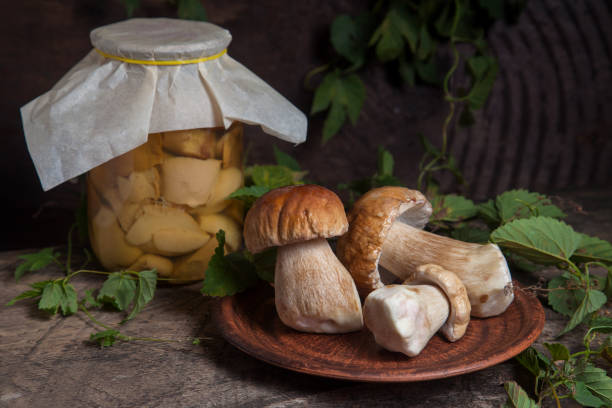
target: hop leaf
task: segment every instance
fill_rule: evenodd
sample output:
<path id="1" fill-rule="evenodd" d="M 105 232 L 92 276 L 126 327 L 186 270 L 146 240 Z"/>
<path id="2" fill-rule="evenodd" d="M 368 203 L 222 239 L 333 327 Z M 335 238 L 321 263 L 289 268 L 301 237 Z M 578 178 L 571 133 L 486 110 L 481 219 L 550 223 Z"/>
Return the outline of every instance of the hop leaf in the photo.
<path id="1" fill-rule="evenodd" d="M 53 248 L 45 248 L 40 251 L 36 253 L 32 254 L 25 254 L 18 257 L 20 259 L 25 260 L 16 268 L 14 276 L 17 282 L 26 272 L 30 272 L 34 271 L 39 270 L 47 266 L 51 263 L 55 261 L 61 255 L 57 252 L 53 252 Z"/>
<path id="2" fill-rule="evenodd" d="M 133 300 L 136 294 L 137 282 L 131 275 L 123 272 L 115 272 L 110 274 L 100 290 L 97 297 L 97 300 L 103 303 L 109 304 L 121 311 L 126 310 Z"/>
<path id="3" fill-rule="evenodd" d="M 39 309 L 55 315 L 61 308 L 62 315 L 67 315 L 74 314 L 78 310 L 77 297 L 76 291 L 72 285 L 63 281 L 54 281 L 46 282 L 41 294 L 41 298 L 38 304 Z"/>
<path id="4" fill-rule="evenodd" d="M 157 280 L 157 274 L 156 270 L 146 270 L 138 272 L 138 281 L 135 298 L 134 305 L 129 315 L 123 322 L 127 321 L 133 318 L 153 299 L 156 288 Z"/>
<path id="5" fill-rule="evenodd" d="M 504 404 L 504 408 L 537 408 L 538 406 L 527 394 L 515 381 L 509 381 L 504 384 L 504 387 L 508 396 L 508 401 Z"/>
<path id="6" fill-rule="evenodd" d="M 543 264 L 556 264 L 568 261 L 582 242 L 582 237 L 569 226 L 563 222 L 549 217 L 534 217 L 527 219 L 518 219 L 502 226 L 493 231 L 491 235 L 491 240 L 503 247 L 524 257 L 533 262 Z"/>
<path id="7" fill-rule="evenodd" d="M 220 230 L 216 235 L 218 246 L 208 265 L 202 287 L 201 292 L 206 295 L 213 296 L 222 296 L 233 295 L 243 291 L 257 282 L 258 278 L 257 272 L 255 266 L 241 253 L 231 253 L 224 256 L 225 234 L 224 230 Z"/>
<path id="8" fill-rule="evenodd" d="M 96 342 L 102 347 L 109 347 L 113 345 L 117 340 L 121 338 L 120 332 L 115 330 L 111 329 L 97 332 L 90 335 L 90 341 Z"/>

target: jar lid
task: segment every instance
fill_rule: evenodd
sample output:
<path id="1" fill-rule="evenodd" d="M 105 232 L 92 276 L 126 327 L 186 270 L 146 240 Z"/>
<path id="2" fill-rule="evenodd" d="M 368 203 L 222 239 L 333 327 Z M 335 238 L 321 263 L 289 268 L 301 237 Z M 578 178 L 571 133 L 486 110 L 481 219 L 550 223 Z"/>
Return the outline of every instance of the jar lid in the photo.
<path id="1" fill-rule="evenodd" d="M 229 31 L 213 24 L 195 21 L 164 18 L 134 18 L 94 29 L 90 34 L 90 39 L 93 46 L 104 53 L 118 57 L 150 61 L 175 61 L 213 56 L 227 48 L 232 38 Z"/>

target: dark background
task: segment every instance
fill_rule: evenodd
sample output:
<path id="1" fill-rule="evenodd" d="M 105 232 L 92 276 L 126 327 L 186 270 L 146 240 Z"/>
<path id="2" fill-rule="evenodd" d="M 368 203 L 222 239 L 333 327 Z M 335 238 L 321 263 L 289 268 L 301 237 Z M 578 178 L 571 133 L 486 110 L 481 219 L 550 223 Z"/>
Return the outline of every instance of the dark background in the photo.
<path id="1" fill-rule="evenodd" d="M 612 189 L 612 143 L 609 138 L 612 119 L 612 4 L 604 0 L 575 1 L 531 0 L 515 25 L 496 23 L 489 34 L 489 45 L 502 66 L 487 106 L 476 114 L 476 125 L 451 132 L 451 149 L 469 183 L 460 190 L 478 202 L 504 190 L 521 187 L 552 194 L 569 190 Z M 23 0 L 3 4 L 3 23 L 0 27 L 0 133 L 4 137 L 0 163 L 3 180 L 1 211 L 5 225 L 1 228 L 0 250 L 63 243 L 79 199 L 80 185 L 70 182 L 43 193 L 24 141 L 19 112 L 21 106 L 50 89 L 59 78 L 90 51 L 89 32 L 96 27 L 127 18 L 121 1 L 79 0 Z M 272 143 L 293 155 L 310 172 L 308 177 L 337 191 L 337 184 L 375 173 L 377 147 L 384 146 L 395 155 L 397 176 L 409 186 L 416 186 L 417 164 L 423 152 L 416 136 L 420 131 L 436 142 L 447 110 L 439 89 L 424 86 L 410 87 L 391 82 L 384 68 L 375 65 L 364 74 L 368 94 L 358 124 L 346 127 L 323 148 L 321 144 L 322 115 L 310 118 L 307 143 L 295 147 L 261 133 L 260 129 L 248 128 L 249 158 L 252 163 L 272 162 Z M 305 73 L 329 60 L 329 23 L 340 13 L 356 14 L 368 7 L 368 2 L 343 0 L 286 2 L 281 0 L 237 1 L 203 1 L 209 20 L 230 30 L 234 38 L 228 52 L 280 92 L 304 112 L 309 113 L 312 94 L 302 86 Z M 140 17 L 176 16 L 176 8 L 166 1 L 141 0 L 142 6 L 134 15 Z M 450 177 L 443 178 L 442 189 L 447 192 L 457 189 Z"/>

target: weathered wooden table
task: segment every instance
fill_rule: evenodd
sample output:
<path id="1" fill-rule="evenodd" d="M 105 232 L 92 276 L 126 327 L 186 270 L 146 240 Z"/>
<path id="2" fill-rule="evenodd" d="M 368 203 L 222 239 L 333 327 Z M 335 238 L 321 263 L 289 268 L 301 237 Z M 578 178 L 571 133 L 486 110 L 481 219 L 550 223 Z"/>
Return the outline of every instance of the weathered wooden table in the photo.
<path id="1" fill-rule="evenodd" d="M 497 407 L 505 401 L 503 382 L 514 379 L 528 387 L 528 375 L 512 360 L 478 372 L 446 379 L 416 383 L 364 383 L 315 377 L 272 366 L 247 355 L 232 346 L 221 337 L 211 318 L 211 311 L 216 300 L 201 296 L 198 285 L 158 288 L 155 299 L 138 317 L 125 325 L 124 332 L 129 335 L 176 339 L 183 341 L 167 343 L 131 342 L 103 349 L 89 342 L 89 335 L 96 329 L 83 313 L 67 318 L 56 316 L 50 318 L 27 300 L 10 307 L 3 305 L 34 281 L 59 276 L 59 270 L 50 267 L 39 273 L 27 275 L 16 285 L 13 277 L 18 255 L 27 251 L 13 251 L 0 253 L 0 407 L 57 407 L 62 406 L 149 407 L 244 406 L 250 407 L 323 406 Z M 580 231 L 612 241 L 612 192 L 583 191 L 560 195 L 582 205 L 584 212 L 572 211 L 566 221 Z M 546 308 L 546 327 L 537 343 L 552 341 L 554 336 L 566 323 L 566 319 Z M 75 279 L 75 285 L 80 289 L 100 287 L 99 278 L 83 276 Z M 579 347 L 582 331 L 578 330 L 561 340 L 571 347 Z M 535 282 L 538 277 L 515 273 L 514 278 L 527 285 Z M 112 313 L 99 313 L 106 321 L 121 318 Z M 199 345 L 192 345 L 189 339 L 196 337 L 205 338 Z"/>

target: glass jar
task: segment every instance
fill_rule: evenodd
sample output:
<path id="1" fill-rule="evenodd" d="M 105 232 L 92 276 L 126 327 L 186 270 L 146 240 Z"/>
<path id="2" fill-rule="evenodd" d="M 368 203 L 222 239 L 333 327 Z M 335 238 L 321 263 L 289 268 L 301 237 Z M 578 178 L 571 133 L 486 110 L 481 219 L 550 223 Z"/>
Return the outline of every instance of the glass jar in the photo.
<path id="1" fill-rule="evenodd" d="M 243 186 L 243 129 L 241 123 L 235 122 L 229 129 L 218 128 L 183 130 L 150 134 L 146 143 L 89 171 L 87 179 L 89 236 L 94 253 L 105 269 L 112 270 L 142 270 L 155 268 L 160 277 L 171 278 L 170 282 L 187 282 L 203 279 L 209 261 L 218 245 L 215 235 L 220 229 L 225 231 L 227 252 L 239 250 L 242 242 L 243 207 L 240 201 L 227 198 L 232 192 Z"/>

